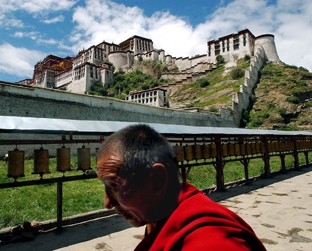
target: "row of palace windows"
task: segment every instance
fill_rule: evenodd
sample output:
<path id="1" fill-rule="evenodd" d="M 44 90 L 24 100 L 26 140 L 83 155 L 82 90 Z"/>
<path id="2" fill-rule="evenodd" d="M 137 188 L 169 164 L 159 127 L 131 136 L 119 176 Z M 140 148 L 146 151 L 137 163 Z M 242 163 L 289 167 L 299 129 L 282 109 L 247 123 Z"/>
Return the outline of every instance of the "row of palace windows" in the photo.
<path id="1" fill-rule="evenodd" d="M 137 100 L 135 99 L 130 100 L 133 101 L 137 103 L 142 103 L 142 104 L 146 103 L 146 104 L 150 103 L 155 102 L 157 101 L 157 97 L 150 97 L 152 98 L 138 99 Z M 129 100 L 127 96 L 126 100 Z"/>
<path id="2" fill-rule="evenodd" d="M 147 97 L 151 96 L 155 96 L 157 95 L 157 91 L 151 91 L 149 92 L 137 94 L 131 94 L 131 98 L 134 99 L 138 99 Z"/>
<path id="3" fill-rule="evenodd" d="M 230 51 L 230 42 L 228 38 L 226 41 L 224 40 L 223 39 L 221 43 L 222 47 L 222 52 L 229 51 Z M 237 35 L 235 35 L 233 41 L 233 48 L 234 50 L 238 50 L 239 48 L 239 36 Z M 218 43 L 215 43 L 215 55 L 219 55 L 221 51 L 220 46 L 220 42 L 216 42 Z M 243 34 L 243 46 L 246 46 L 247 44 L 247 38 L 246 34 Z M 208 49 L 208 56 L 211 56 L 211 47 L 209 44 Z"/>

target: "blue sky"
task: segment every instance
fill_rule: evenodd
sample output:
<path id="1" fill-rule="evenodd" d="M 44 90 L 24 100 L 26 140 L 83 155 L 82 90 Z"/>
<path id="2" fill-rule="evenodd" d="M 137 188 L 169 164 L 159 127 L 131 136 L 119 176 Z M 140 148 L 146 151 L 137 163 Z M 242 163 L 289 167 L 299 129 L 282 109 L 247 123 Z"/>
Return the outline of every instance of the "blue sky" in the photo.
<path id="1" fill-rule="evenodd" d="M 281 60 L 288 64 L 304 67 L 312 71 L 312 0 L 304 0 L 192 0 L 96 0 L 0 0 L 0 80 L 13 82 L 32 77 L 34 65 L 48 55 L 53 54 L 61 57 L 74 56 L 81 50 L 103 41 L 119 43 L 135 34 L 153 39 L 155 49 L 164 49 L 166 53 L 178 57 L 207 53 L 207 41 L 247 28 L 256 36 L 269 33 L 274 35 L 278 53 Z"/>

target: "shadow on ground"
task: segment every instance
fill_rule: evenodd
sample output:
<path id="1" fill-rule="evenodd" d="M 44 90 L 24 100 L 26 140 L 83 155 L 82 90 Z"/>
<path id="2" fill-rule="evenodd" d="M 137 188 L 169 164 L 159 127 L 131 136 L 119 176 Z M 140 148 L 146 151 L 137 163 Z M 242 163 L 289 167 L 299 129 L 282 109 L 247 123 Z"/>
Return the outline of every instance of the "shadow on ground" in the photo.
<path id="1" fill-rule="evenodd" d="M 275 173 L 269 178 L 257 178 L 253 180 L 254 181 L 249 184 L 234 184 L 231 186 L 227 187 L 227 188 L 224 192 L 220 192 L 214 191 L 208 189 L 203 191 L 208 197 L 217 202 L 220 201 L 224 200 L 243 194 L 249 193 L 257 189 L 274 184 L 275 183 L 300 175 L 308 172 L 311 171 L 312 166 L 308 166 L 303 168 L 299 170 L 294 170 L 296 169 L 289 170 L 285 173 Z"/>
<path id="2" fill-rule="evenodd" d="M 93 239 L 111 234 L 132 227 L 119 216 L 114 215 L 98 219 L 92 220 L 64 227 L 61 231 L 52 230 L 35 236 L 34 240 L 30 241 L 22 242 L 15 242 L 7 244 L 0 245 L 0 250 L 13 251 L 19 250 L 24 251 L 32 251 L 36 250 L 45 251 L 53 250 L 69 246 L 78 243 L 87 241 Z"/>

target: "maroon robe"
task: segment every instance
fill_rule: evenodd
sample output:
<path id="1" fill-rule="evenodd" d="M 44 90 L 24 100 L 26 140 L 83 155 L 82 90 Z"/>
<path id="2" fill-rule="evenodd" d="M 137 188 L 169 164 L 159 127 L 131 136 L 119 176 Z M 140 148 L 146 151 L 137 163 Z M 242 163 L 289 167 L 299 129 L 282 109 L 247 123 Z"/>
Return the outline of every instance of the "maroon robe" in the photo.
<path id="1" fill-rule="evenodd" d="M 146 233 L 143 239 L 136 248 L 135 251 L 148 250 L 153 251 L 168 250 L 203 251 L 213 250 L 226 251 L 244 251 L 251 250 L 255 251 L 266 250 L 249 225 L 235 213 L 210 199 L 200 191 L 189 184 L 184 184 L 179 196 L 179 205 L 169 217 L 157 223 L 153 230 L 148 234 Z"/>

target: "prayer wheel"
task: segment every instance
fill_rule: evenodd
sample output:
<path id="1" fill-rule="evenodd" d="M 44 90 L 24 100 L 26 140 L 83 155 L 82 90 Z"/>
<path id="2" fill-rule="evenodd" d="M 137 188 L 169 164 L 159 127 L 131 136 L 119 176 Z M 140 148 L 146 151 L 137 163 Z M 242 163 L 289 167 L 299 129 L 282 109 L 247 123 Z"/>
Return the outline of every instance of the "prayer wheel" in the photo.
<path id="1" fill-rule="evenodd" d="M 256 144 L 254 141 L 251 145 L 251 151 L 252 155 L 256 154 Z"/>
<path id="2" fill-rule="evenodd" d="M 262 142 L 260 143 L 261 149 L 261 153 L 264 154 L 265 154 L 265 150 L 266 152 L 265 148 L 265 144 Z"/>
<path id="3" fill-rule="evenodd" d="M 203 145 L 202 150 L 204 160 L 205 159 L 209 159 L 210 157 L 210 145 Z"/>
<path id="4" fill-rule="evenodd" d="M 238 145 L 240 146 L 240 154 L 243 155 L 241 156 L 246 155 L 246 145 L 242 143 L 243 144 Z"/>
<path id="5" fill-rule="evenodd" d="M 198 160 L 202 159 L 203 158 L 202 149 L 202 145 L 197 145 L 193 146 L 195 147 L 195 159 Z"/>
<path id="6" fill-rule="evenodd" d="M 57 171 L 63 172 L 70 171 L 70 148 L 66 148 L 63 146 L 62 148 L 58 148 L 57 151 Z"/>
<path id="7" fill-rule="evenodd" d="M 286 146 L 286 142 L 282 141 L 280 141 L 280 151 L 286 151 L 287 150 Z"/>
<path id="8" fill-rule="evenodd" d="M 235 145 L 230 143 L 229 145 L 228 143 L 228 152 L 229 156 L 235 156 Z"/>
<path id="9" fill-rule="evenodd" d="M 216 158 L 216 145 L 215 144 L 211 144 L 210 147 L 211 158 Z"/>
<path id="10" fill-rule="evenodd" d="M 92 169 L 91 166 L 90 148 L 85 148 L 85 146 L 82 146 L 82 148 L 78 148 L 77 150 L 78 162 L 78 166 L 77 170 L 81 170 L 84 171 Z"/>
<path id="11" fill-rule="evenodd" d="M 241 154 L 240 148 L 240 144 L 235 144 L 234 147 L 234 155 L 236 156 L 240 156 Z"/>
<path id="12" fill-rule="evenodd" d="M 274 142 L 269 142 L 268 145 L 268 151 L 271 152 L 275 152 L 275 148 L 274 150 L 275 147 Z"/>
<path id="13" fill-rule="evenodd" d="M 276 152 L 276 142 L 274 142 L 276 141 L 272 142 L 272 152 Z"/>
<path id="14" fill-rule="evenodd" d="M 228 144 L 223 144 L 222 147 L 222 155 L 223 157 L 227 157 L 228 155 Z"/>
<path id="15" fill-rule="evenodd" d="M 305 149 L 305 141 L 300 141 L 300 149 Z"/>
<path id="16" fill-rule="evenodd" d="M 288 151 L 293 151 L 294 150 L 294 146 L 293 142 L 288 142 L 287 144 L 288 148 Z"/>
<path id="17" fill-rule="evenodd" d="M 185 158 L 187 161 L 191 161 L 194 160 L 193 151 L 193 146 L 191 145 L 187 145 L 184 147 L 185 153 Z"/>
<path id="18" fill-rule="evenodd" d="M 49 154 L 47 149 L 39 148 L 41 149 L 34 150 L 34 170 L 33 174 L 40 174 L 41 176 L 44 174 L 50 173 L 49 170 Z"/>
<path id="19" fill-rule="evenodd" d="M 261 153 L 261 144 L 262 143 L 258 142 L 256 144 L 256 154 L 257 154 Z"/>
<path id="20" fill-rule="evenodd" d="M 281 144 L 278 140 L 276 143 L 276 151 L 279 152 L 281 151 Z"/>
<path id="21" fill-rule="evenodd" d="M 183 147 L 179 145 L 175 145 L 174 147 L 173 145 L 173 149 L 174 151 L 176 156 L 176 160 L 179 162 L 182 162 L 183 160 Z"/>
<path id="22" fill-rule="evenodd" d="M 17 149 L 13 150 L 15 151 L 9 151 L 8 154 L 8 177 L 12 177 L 16 179 L 19 177 L 24 177 L 24 161 L 25 153 L 24 151 L 20 151 Z"/>
<path id="23" fill-rule="evenodd" d="M 247 155 L 251 155 L 252 153 L 252 144 L 251 143 L 247 143 L 246 146 L 246 153 Z"/>

